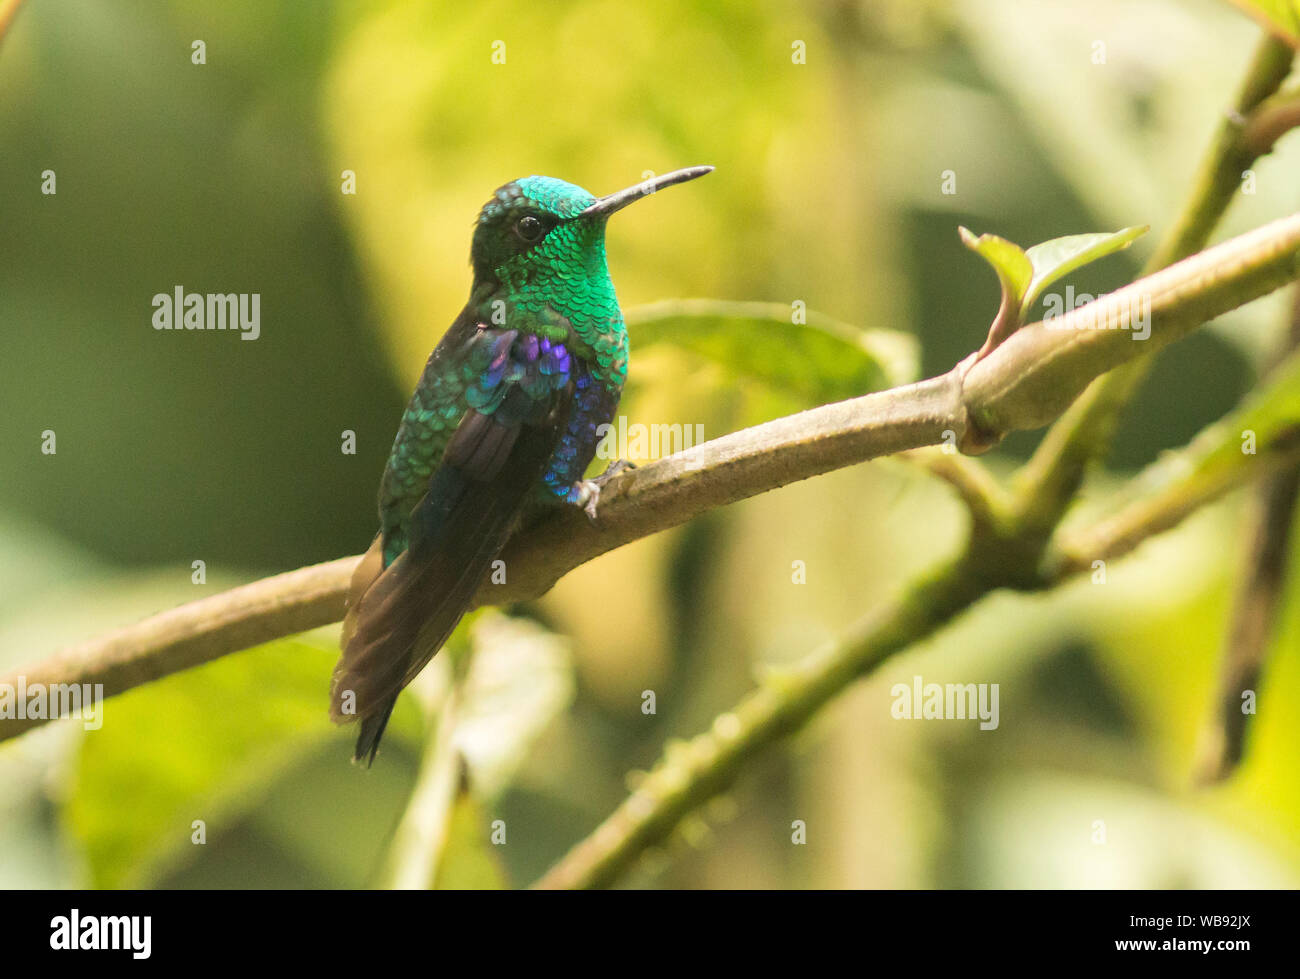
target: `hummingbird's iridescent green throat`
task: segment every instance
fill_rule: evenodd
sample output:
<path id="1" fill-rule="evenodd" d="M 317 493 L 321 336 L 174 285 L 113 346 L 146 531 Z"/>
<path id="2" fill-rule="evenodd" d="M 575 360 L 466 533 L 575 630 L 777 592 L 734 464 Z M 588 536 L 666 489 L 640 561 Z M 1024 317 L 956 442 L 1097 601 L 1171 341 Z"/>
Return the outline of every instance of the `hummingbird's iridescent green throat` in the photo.
<path id="1" fill-rule="evenodd" d="M 658 177 L 599 199 L 577 186 L 551 177 L 528 177 L 503 186 L 480 212 L 471 252 L 476 284 L 471 298 L 486 321 L 493 322 L 492 313 L 511 306 L 519 318 L 509 324 L 562 342 L 569 328 L 596 355 L 592 359 L 593 375 L 600 380 L 612 379 L 621 384 L 626 375 L 628 343 L 607 267 L 604 242 L 605 223 L 612 214 L 656 190 L 707 174 L 712 167 L 693 167 Z"/>
<path id="2" fill-rule="evenodd" d="M 659 176 L 602 198 L 557 178 L 533 176 L 506 183 L 481 210 L 470 245 L 473 280 L 469 301 L 433 351 L 402 418 L 379 489 L 380 532 L 351 580 L 340 658 L 331 687 L 331 713 L 336 722 L 362 720 L 355 757 L 371 762 L 399 691 L 414 678 L 450 635 L 526 510 L 549 504 L 578 504 L 594 519 L 601 481 L 583 478 L 600 440 L 598 430 L 614 418 L 628 366 L 628 336 L 607 266 L 604 236 L 609 216 L 660 189 L 708 174 L 713 167 L 697 166 Z"/>

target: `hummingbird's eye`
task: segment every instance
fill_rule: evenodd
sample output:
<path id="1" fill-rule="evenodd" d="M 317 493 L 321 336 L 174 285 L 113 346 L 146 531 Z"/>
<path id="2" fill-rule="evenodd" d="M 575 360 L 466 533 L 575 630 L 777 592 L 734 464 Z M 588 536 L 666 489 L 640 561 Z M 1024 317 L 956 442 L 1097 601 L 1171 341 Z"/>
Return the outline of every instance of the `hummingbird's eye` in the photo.
<path id="1" fill-rule="evenodd" d="M 539 240 L 544 235 L 546 228 L 542 221 L 531 215 L 526 215 L 517 222 L 515 229 L 520 238 L 526 242 L 533 243 Z"/>

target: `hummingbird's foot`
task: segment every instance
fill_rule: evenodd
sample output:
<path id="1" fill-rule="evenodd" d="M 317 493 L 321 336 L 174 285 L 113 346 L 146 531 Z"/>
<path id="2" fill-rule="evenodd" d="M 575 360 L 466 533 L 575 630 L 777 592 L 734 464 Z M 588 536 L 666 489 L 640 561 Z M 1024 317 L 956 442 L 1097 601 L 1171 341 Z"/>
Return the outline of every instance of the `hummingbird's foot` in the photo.
<path id="1" fill-rule="evenodd" d="M 635 464 L 624 459 L 612 462 L 603 473 L 591 480 L 579 480 L 572 485 L 567 496 L 568 501 L 582 508 L 593 523 L 597 521 L 597 510 L 602 486 L 614 477 L 627 470 L 636 468 Z"/>
<path id="2" fill-rule="evenodd" d="M 619 459 L 609 464 L 605 471 L 595 478 L 593 482 L 602 486 L 611 479 L 625 471 L 637 468 L 636 464 L 626 459 Z"/>
<path id="3" fill-rule="evenodd" d="M 581 507 L 594 524 L 597 519 L 597 510 L 600 494 L 600 484 L 595 480 L 581 480 L 574 483 L 568 495 L 569 502 Z"/>

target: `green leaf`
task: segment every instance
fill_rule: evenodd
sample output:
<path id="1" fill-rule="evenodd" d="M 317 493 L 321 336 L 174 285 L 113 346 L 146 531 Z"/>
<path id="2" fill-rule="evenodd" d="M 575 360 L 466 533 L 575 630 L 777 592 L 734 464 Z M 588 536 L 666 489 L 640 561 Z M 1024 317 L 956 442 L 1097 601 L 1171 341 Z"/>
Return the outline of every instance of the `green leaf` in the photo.
<path id="1" fill-rule="evenodd" d="M 681 300 L 642 305 L 628 311 L 627 318 L 634 348 L 668 342 L 721 365 L 734 374 L 798 396 L 811 405 L 838 401 L 915 380 L 919 367 L 918 347 L 913 336 L 895 331 L 860 329 L 812 312 L 806 312 L 806 322 L 792 322 L 797 313 L 791 306 L 778 303 Z"/>
<path id="2" fill-rule="evenodd" d="M 1023 309 L 1023 300 L 1034 276 L 1034 267 L 1025 251 L 1015 244 L 1001 237 L 990 234 L 975 235 L 965 227 L 959 227 L 959 234 L 963 243 L 986 260 L 996 273 L 1002 288 L 1002 309 L 1019 310 Z"/>
<path id="3" fill-rule="evenodd" d="M 1094 233 L 1065 236 L 1047 241 L 1029 248 L 1025 254 L 1032 266 L 1032 279 L 1024 292 L 1020 307 L 1020 313 L 1022 320 L 1047 287 L 1080 267 L 1127 248 L 1131 243 L 1149 230 L 1149 226 L 1133 226 L 1114 233 Z"/>
<path id="4" fill-rule="evenodd" d="M 1080 267 L 1124 248 L 1148 229 L 1144 226 L 1126 228 L 1119 232 L 1072 235 L 1050 240 L 1034 246 L 1026 251 L 1006 239 L 990 234 L 975 235 L 963 226 L 958 229 L 963 244 L 986 260 L 998 276 L 1002 293 L 999 309 L 992 323 L 985 349 L 997 346 L 1022 325 L 1033 304 L 1047 286 Z"/>
<path id="5" fill-rule="evenodd" d="M 1293 46 L 1300 47 L 1300 0 L 1231 0 L 1234 4 L 1245 11 L 1272 32 Z"/>
<path id="6" fill-rule="evenodd" d="M 335 732 L 325 709 L 324 690 L 338 646 L 318 631 L 264 645 L 167 678 L 112 699 L 102 708 L 103 727 L 86 733 L 64 814 L 65 824 L 84 850 L 95 887 L 116 887 L 146 884 L 163 864 L 191 851 L 192 821 L 203 819 L 209 840 L 219 827 L 251 809 L 270 780 Z"/>

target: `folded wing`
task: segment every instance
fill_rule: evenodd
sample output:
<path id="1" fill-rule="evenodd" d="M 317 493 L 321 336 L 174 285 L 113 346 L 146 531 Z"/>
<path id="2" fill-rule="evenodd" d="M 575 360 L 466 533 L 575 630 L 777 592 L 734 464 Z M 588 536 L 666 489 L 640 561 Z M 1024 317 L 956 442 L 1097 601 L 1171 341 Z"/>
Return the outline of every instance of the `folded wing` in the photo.
<path id="1" fill-rule="evenodd" d="M 441 648 L 464 614 L 540 480 L 558 440 L 572 400 L 571 358 L 566 348 L 514 330 L 480 329 L 470 341 L 466 362 L 475 377 L 466 394 L 469 406 L 445 449 L 423 495 L 410 513 L 407 548 L 383 567 L 384 539 L 378 537 L 354 575 L 342 640 L 343 654 L 335 670 L 331 691 L 331 715 L 337 721 L 362 720 L 355 757 L 371 762 L 398 694 Z"/>

